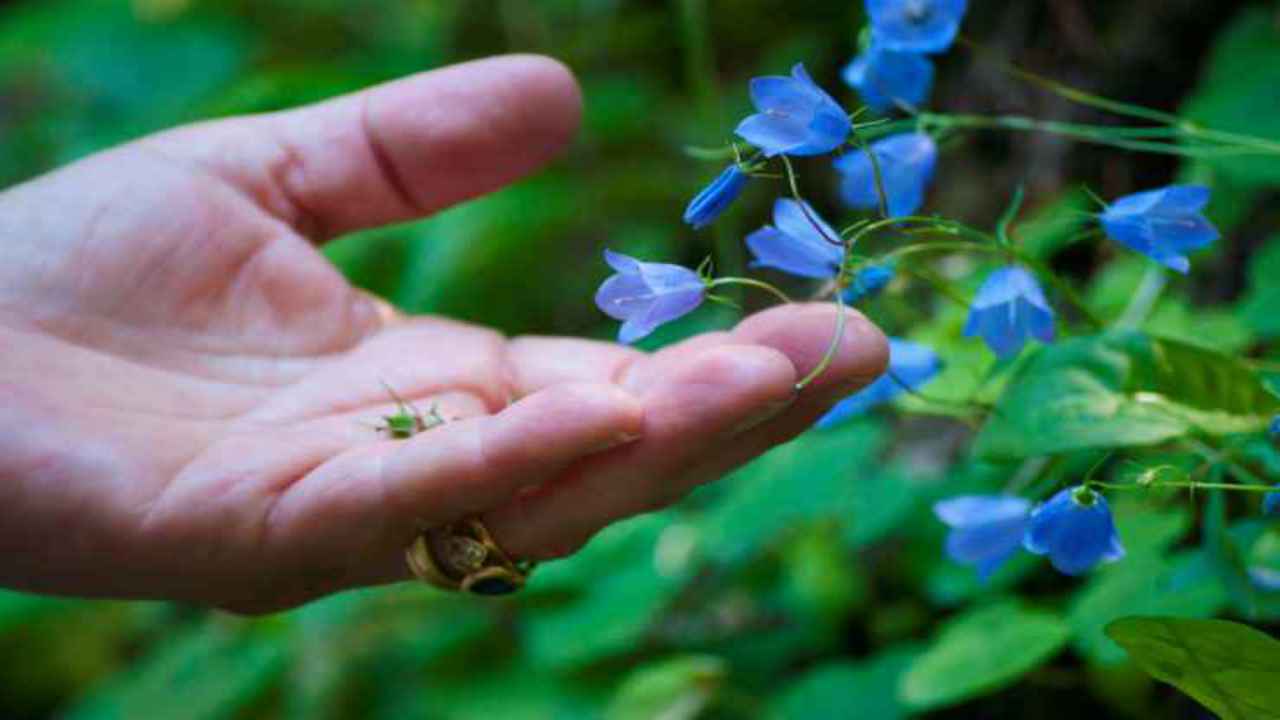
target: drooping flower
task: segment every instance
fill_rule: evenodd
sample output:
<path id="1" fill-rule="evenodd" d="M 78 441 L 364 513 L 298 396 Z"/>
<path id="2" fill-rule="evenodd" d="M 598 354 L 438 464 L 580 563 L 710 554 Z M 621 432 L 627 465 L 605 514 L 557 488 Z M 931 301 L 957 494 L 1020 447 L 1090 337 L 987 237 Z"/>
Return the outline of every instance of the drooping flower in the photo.
<path id="1" fill-rule="evenodd" d="M 934 174 L 937 157 L 937 146 L 929 135 L 922 133 L 906 133 L 892 136 L 874 143 L 869 147 L 878 163 L 890 217 L 903 217 L 915 213 L 924 203 L 925 196 Z M 842 176 L 841 195 L 846 204 L 856 209 L 874 209 L 880 206 L 874 166 L 866 152 L 853 152 L 835 160 L 835 166 Z"/>
<path id="2" fill-rule="evenodd" d="M 1249 568 L 1248 572 L 1250 579 L 1255 586 L 1269 593 L 1280 593 L 1280 570 L 1268 567 L 1255 566 Z"/>
<path id="3" fill-rule="evenodd" d="M 769 267 L 802 277 L 821 279 L 834 277 L 838 274 L 843 257 L 843 247 L 838 244 L 840 236 L 809 206 L 788 198 L 781 198 L 774 203 L 774 224 L 763 227 L 747 237 L 746 242 L 754 257 L 751 267 Z"/>
<path id="4" fill-rule="evenodd" d="M 866 5 L 874 40 L 893 50 L 905 52 L 932 53 L 943 52 L 950 48 L 956 37 L 967 8 L 967 0 L 867 0 Z"/>
<path id="5" fill-rule="evenodd" d="M 1125 551 L 1119 538 L 1109 506 L 1103 496 L 1083 486 L 1079 486 L 1061 491 L 1033 512 L 1028 530 L 1024 539 L 1024 548 L 1037 555 L 1047 555 L 1055 568 L 1068 575 L 1079 575 L 1101 563 L 1115 561 L 1124 557 Z"/>
<path id="6" fill-rule="evenodd" d="M 1280 483 L 1275 486 L 1276 492 L 1269 493 L 1264 496 L 1263 511 L 1265 515 L 1280 517 Z"/>
<path id="7" fill-rule="evenodd" d="M 696 229 L 701 229 L 711 224 L 736 200 L 747 183 L 748 176 L 734 163 L 726 169 L 709 185 L 697 194 L 688 205 L 683 217 L 684 222 Z"/>
<path id="8" fill-rule="evenodd" d="M 917 108 L 926 102 L 931 92 L 935 73 L 932 62 L 926 56 L 916 53 L 898 52 L 873 44 L 868 50 L 853 60 L 844 70 L 843 77 L 846 83 L 857 91 L 864 104 L 878 112 L 885 113 L 901 108 Z"/>
<path id="9" fill-rule="evenodd" d="M 1271 420 L 1268 431 L 1272 440 L 1280 440 L 1280 415 L 1278 415 Z"/>
<path id="10" fill-rule="evenodd" d="M 981 337 L 998 357 L 1006 359 L 1016 356 L 1031 337 L 1049 344 L 1054 338 L 1054 314 L 1034 276 L 1022 267 L 1010 266 L 994 271 L 986 280 L 975 297 L 963 333 L 965 337 Z"/>
<path id="11" fill-rule="evenodd" d="M 851 122 L 845 110 L 828 94 L 813 82 L 801 63 L 793 67 L 791 76 L 766 76 L 753 79 L 750 85 L 751 96 L 758 113 L 743 120 L 735 131 L 738 135 L 771 157 L 777 155 L 811 156 L 831 152 L 845 142 L 851 130 Z"/>
<path id="12" fill-rule="evenodd" d="M 965 496 L 950 499 L 934 504 L 935 515 L 952 529 L 946 540 L 946 553 L 957 562 L 975 567 L 984 580 L 1021 549 L 1024 537 L 1030 522 L 1031 502 L 1020 497 L 1002 496 Z"/>
<path id="13" fill-rule="evenodd" d="M 942 361 L 932 349 L 916 343 L 896 338 L 889 338 L 890 356 L 889 367 L 885 374 L 865 388 L 836 405 L 828 414 L 818 421 L 817 428 L 827 428 L 835 426 L 876 406 L 890 402 L 902 394 L 918 390 L 936 377 L 942 371 Z"/>
<path id="14" fill-rule="evenodd" d="M 610 317 L 624 321 L 619 333 L 619 342 L 632 343 L 649 335 L 659 326 L 690 313 L 700 305 L 704 298 L 706 287 L 701 277 L 694 271 L 678 265 L 643 262 L 622 254 L 605 250 L 605 260 L 617 273 L 606 280 L 599 289 L 595 298 L 597 306 Z"/>
<path id="15" fill-rule="evenodd" d="M 1099 217 L 1105 232 L 1114 240 L 1172 269 L 1185 274 L 1191 269 L 1187 253 L 1209 246 L 1220 237 L 1218 230 L 1201 214 L 1210 199 L 1210 189 L 1200 186 L 1171 186 L 1166 188 L 1129 195 L 1114 202 Z"/>
<path id="16" fill-rule="evenodd" d="M 846 304 L 853 305 L 863 300 L 875 297 L 892 281 L 894 274 L 892 267 L 874 265 L 865 268 L 858 272 L 849 286 L 844 292 L 843 299 Z"/>

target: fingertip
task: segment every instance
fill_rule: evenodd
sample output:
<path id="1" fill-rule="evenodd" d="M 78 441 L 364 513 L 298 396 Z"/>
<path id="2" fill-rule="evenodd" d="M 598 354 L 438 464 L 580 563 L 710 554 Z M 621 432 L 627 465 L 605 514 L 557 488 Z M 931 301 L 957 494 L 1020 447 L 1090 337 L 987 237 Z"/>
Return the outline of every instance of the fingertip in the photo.
<path id="1" fill-rule="evenodd" d="M 658 423 L 681 433 L 691 431 L 706 434 L 708 428 L 715 428 L 726 423 L 736 426 L 762 413 L 772 414 L 792 400 L 797 376 L 796 369 L 787 356 L 772 348 L 756 345 L 727 344 L 707 349 L 686 360 L 645 394 L 648 407 Z"/>
<path id="2" fill-rule="evenodd" d="M 838 325 L 837 307 L 831 304 L 815 303 L 777 307 L 746 318 L 733 332 L 736 341 L 752 343 L 771 348 L 787 357 L 802 377 L 819 366 L 828 350 Z M 889 359 L 888 340 L 879 329 L 857 310 L 845 308 L 845 324 L 840 343 L 828 368 L 813 384 L 818 388 L 835 388 L 851 392 L 881 376 L 886 370 Z"/>
<path id="3" fill-rule="evenodd" d="M 613 385 L 601 383 L 574 383 L 556 386 L 535 393 L 515 403 L 498 416 L 503 428 L 505 439 L 502 444 L 517 447 L 538 447 L 544 455 L 548 448 L 561 448 L 552 454 L 567 460 L 634 441 L 644 433 L 644 406 L 637 398 Z"/>

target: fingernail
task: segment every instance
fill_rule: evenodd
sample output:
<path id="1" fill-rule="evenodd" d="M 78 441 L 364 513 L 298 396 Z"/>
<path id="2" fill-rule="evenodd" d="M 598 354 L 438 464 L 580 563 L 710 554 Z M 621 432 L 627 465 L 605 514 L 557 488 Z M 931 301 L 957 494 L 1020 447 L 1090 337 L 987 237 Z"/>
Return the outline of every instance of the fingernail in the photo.
<path id="1" fill-rule="evenodd" d="M 786 399 L 767 404 L 735 426 L 732 431 L 732 435 L 739 435 L 755 428 L 767 422 L 780 414 L 794 403 L 794 395 Z"/>

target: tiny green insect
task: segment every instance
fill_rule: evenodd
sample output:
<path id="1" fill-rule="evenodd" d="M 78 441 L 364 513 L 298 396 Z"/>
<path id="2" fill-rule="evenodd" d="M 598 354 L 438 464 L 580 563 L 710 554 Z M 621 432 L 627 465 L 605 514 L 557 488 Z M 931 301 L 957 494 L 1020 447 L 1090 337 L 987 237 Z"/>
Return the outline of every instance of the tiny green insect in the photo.
<path id="1" fill-rule="evenodd" d="M 405 400 L 399 395 L 384 380 L 383 385 L 397 405 L 397 413 L 383 416 L 384 424 L 377 427 L 378 432 L 384 432 L 391 438 L 397 440 L 409 439 L 417 435 L 445 424 L 446 420 L 439 412 L 438 405 L 433 404 L 425 416 L 411 403 Z"/>

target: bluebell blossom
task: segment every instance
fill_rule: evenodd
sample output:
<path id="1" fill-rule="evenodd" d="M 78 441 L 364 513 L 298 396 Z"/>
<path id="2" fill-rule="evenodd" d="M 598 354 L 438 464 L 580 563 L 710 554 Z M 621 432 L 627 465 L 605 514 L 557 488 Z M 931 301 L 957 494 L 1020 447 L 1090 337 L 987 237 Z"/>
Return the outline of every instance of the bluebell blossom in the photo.
<path id="1" fill-rule="evenodd" d="M 942 361 L 933 350 L 923 345 L 896 338 L 889 338 L 890 356 L 889 367 L 884 375 L 862 390 L 837 404 L 828 414 L 818 421 L 817 427 L 822 428 L 832 427 L 875 407 L 892 401 L 903 393 L 917 391 L 936 377 L 942 370 Z"/>
<path id="2" fill-rule="evenodd" d="M 963 333 L 965 337 L 981 337 L 996 355 L 1003 359 L 1009 359 L 1019 354 L 1031 337 L 1049 344 L 1054 338 L 1054 315 L 1036 278 L 1022 267 L 1010 266 L 992 272 L 975 296 Z"/>
<path id="3" fill-rule="evenodd" d="M 853 60 L 844 70 L 843 78 L 848 85 L 856 90 L 865 105 L 880 113 L 886 113 L 901 108 L 917 108 L 926 102 L 932 90 L 935 72 L 932 62 L 925 56 L 915 53 L 896 52 L 874 44 L 868 50 Z"/>
<path id="4" fill-rule="evenodd" d="M 866 7 L 875 41 L 890 49 L 904 52 L 937 53 L 947 51 L 955 40 L 967 8 L 967 0 L 867 0 Z"/>
<path id="5" fill-rule="evenodd" d="M 1024 546 L 1029 552 L 1039 555 L 1047 555 L 1055 568 L 1068 575 L 1079 575 L 1104 562 L 1116 561 L 1124 557 L 1125 552 L 1115 527 L 1110 509 L 1104 497 L 1088 488 L 1080 486 L 1061 491 L 1033 512 L 1029 529 L 1024 539 Z"/>
<path id="6" fill-rule="evenodd" d="M 696 229 L 701 229 L 711 224 L 736 200 L 747 183 L 749 177 L 734 163 L 725 170 L 708 186 L 696 195 L 687 207 L 683 217 L 684 222 Z"/>
<path id="7" fill-rule="evenodd" d="M 1114 202 L 1099 216 L 1103 229 L 1112 239 L 1172 269 L 1185 274 L 1191 269 L 1187 253 L 1209 246 L 1220 237 L 1219 232 L 1201 213 L 1210 200 L 1210 189 L 1200 186 L 1171 186 L 1166 188 L 1129 195 Z"/>
<path id="8" fill-rule="evenodd" d="M 642 262 L 626 255 L 605 250 L 605 260 L 617 273 L 606 280 L 598 290 L 595 300 L 598 307 L 610 317 L 624 322 L 619 333 L 619 342 L 632 343 L 649 335 L 659 326 L 688 314 L 697 308 L 705 298 L 706 286 L 702 278 L 694 271 L 678 265 Z"/>
<path id="9" fill-rule="evenodd" d="M 873 298 L 886 288 L 895 276 L 892 267 L 886 266 L 869 266 L 859 271 L 844 292 L 843 299 L 846 304 L 853 305 L 863 300 Z"/>
<path id="10" fill-rule="evenodd" d="M 1272 440 L 1280 440 L 1280 415 L 1273 418 L 1269 426 L 1268 431 Z"/>
<path id="11" fill-rule="evenodd" d="M 1276 492 L 1269 493 L 1264 496 L 1263 511 L 1265 515 L 1280 517 L 1280 483 L 1275 486 Z"/>
<path id="12" fill-rule="evenodd" d="M 809 156 L 829 153 L 844 144 L 852 129 L 848 114 L 831 96 L 815 84 L 801 63 L 793 67 L 791 76 L 766 76 L 753 79 L 750 85 L 751 97 L 758 113 L 747 118 L 735 129 L 738 135 L 770 157 L 778 155 Z"/>
<path id="13" fill-rule="evenodd" d="M 952 529 L 946 540 L 946 552 L 955 562 L 974 566 L 984 580 L 1021 549 L 1024 537 L 1030 523 L 1031 502 L 1022 498 L 1001 495 L 997 496 L 965 496 L 950 499 L 934 504 L 935 515 Z"/>
<path id="14" fill-rule="evenodd" d="M 766 267 L 776 269 L 798 276 L 817 279 L 833 278 L 838 274 L 843 258 L 843 248 L 839 243 L 839 234 L 826 223 L 807 203 L 803 205 L 793 199 L 783 198 L 775 202 L 773 217 L 775 223 L 764 227 L 747 236 L 746 243 L 754 257 L 752 268 Z"/>
<path id="15" fill-rule="evenodd" d="M 1248 568 L 1248 572 L 1250 579 L 1255 586 L 1269 593 L 1280 593 L 1280 571 L 1269 567 L 1256 566 Z"/>
<path id="16" fill-rule="evenodd" d="M 937 147 L 933 139 L 925 133 L 906 133 L 892 136 L 874 143 L 869 148 L 878 161 L 890 217 L 905 217 L 913 214 L 923 206 L 927 190 L 933 178 L 937 159 Z M 841 195 L 846 204 L 856 209 L 874 209 L 879 207 L 880 201 L 873 165 L 867 153 L 859 151 L 850 153 L 836 160 L 834 165 L 841 175 Z"/>

